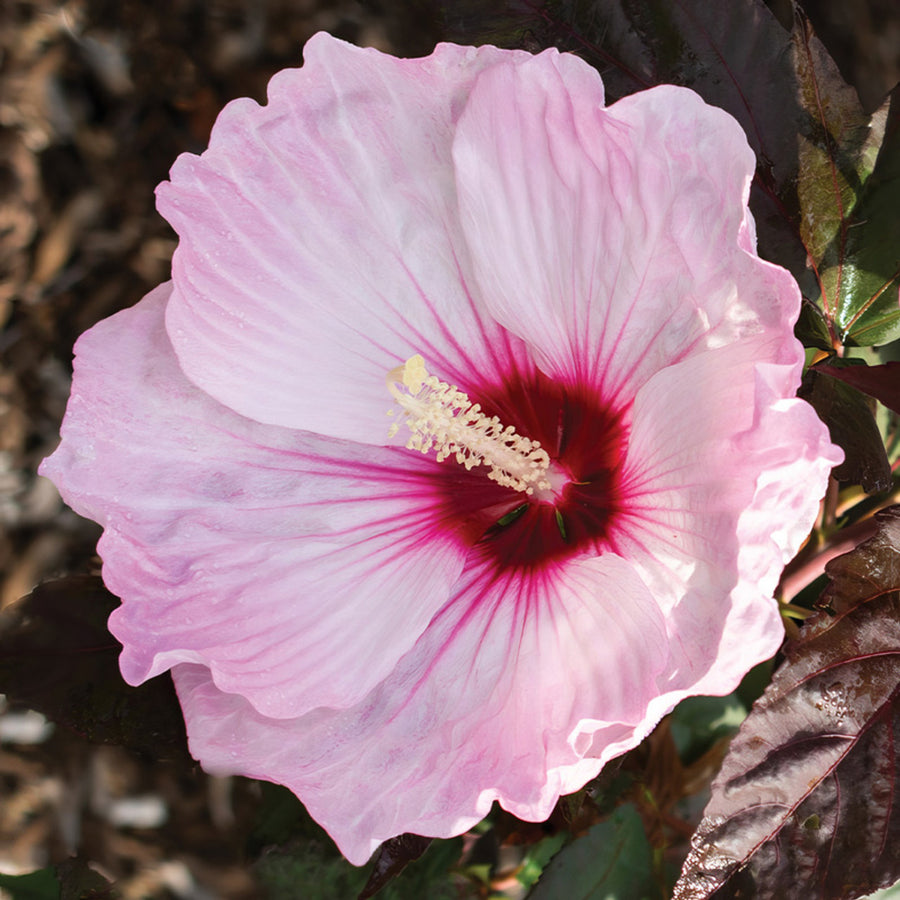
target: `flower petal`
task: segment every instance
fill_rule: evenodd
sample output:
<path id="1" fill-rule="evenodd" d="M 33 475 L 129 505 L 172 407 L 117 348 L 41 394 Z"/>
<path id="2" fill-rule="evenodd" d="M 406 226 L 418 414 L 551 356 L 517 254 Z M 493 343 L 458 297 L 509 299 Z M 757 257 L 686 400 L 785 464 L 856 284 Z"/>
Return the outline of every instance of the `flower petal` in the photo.
<path id="1" fill-rule="evenodd" d="M 736 440 L 737 457 L 755 457 L 761 461 L 752 499 L 741 514 L 737 528 L 739 580 L 731 595 L 731 610 L 718 647 L 718 659 L 691 688 L 691 693 L 722 693 L 720 668 L 728 678 L 732 664 L 754 644 L 765 649 L 764 619 L 759 612 L 759 597 L 773 595 L 785 565 L 796 555 L 815 523 L 831 469 L 843 460 L 843 451 L 831 442 L 826 428 L 808 403 L 794 399 L 785 399 L 779 387 L 776 366 L 760 366 L 757 371 L 757 412 L 753 427 Z M 734 670 L 730 676 L 736 686 L 744 672 Z"/>
<path id="2" fill-rule="evenodd" d="M 662 617 L 651 596 L 626 562 L 611 554 L 570 563 L 551 578 L 528 581 L 516 576 L 489 584 L 488 569 L 475 564 L 467 568 L 458 597 L 440 614 L 394 673 L 356 708 L 341 712 L 317 710 L 298 720 L 268 720 L 240 698 L 218 691 L 202 666 L 181 666 L 173 670 L 188 728 L 191 751 L 210 772 L 238 772 L 283 783 L 295 792 L 353 863 L 361 864 L 382 840 L 407 831 L 433 836 L 457 835 L 484 816 L 495 799 L 520 818 L 536 821 L 546 817 L 560 795 L 577 789 L 597 773 L 605 761 L 636 744 L 656 723 L 646 719 L 647 702 L 657 693 L 656 678 L 665 665 L 667 653 Z"/>
<path id="3" fill-rule="evenodd" d="M 654 375 L 636 395 L 622 489 L 628 497 L 616 546 L 638 570 L 665 612 L 673 640 L 671 676 L 661 690 L 660 710 L 670 706 L 671 693 L 725 693 L 734 688 L 746 671 L 775 652 L 784 634 L 776 603 L 771 600 L 783 565 L 794 555 L 812 527 L 831 466 L 840 461 L 840 451 L 830 444 L 827 429 L 807 404 L 790 398 L 799 380 L 800 366 L 761 362 L 785 349 L 779 336 L 762 336 L 697 354 Z"/>
<path id="4" fill-rule="evenodd" d="M 451 146 L 456 118 L 479 72 L 511 55 L 492 47 L 441 46 L 427 59 L 401 60 L 319 34 L 306 44 L 304 67 L 281 72 L 271 80 L 266 107 L 245 99 L 232 102 L 220 115 L 203 156 L 182 155 L 158 191 L 158 206 L 181 237 L 173 264 L 175 290 L 166 316 L 170 336 L 185 373 L 203 390 L 241 414 L 260 421 L 373 444 L 388 444 L 384 412 L 391 404 L 384 382 L 387 372 L 418 352 L 441 378 L 461 383 L 467 370 L 490 367 L 507 342 L 497 324 L 481 316 L 469 294 L 467 250 L 458 223 Z"/>
<path id="5" fill-rule="evenodd" d="M 268 716 L 295 716 L 317 706 L 350 707 L 388 674 L 445 602 L 463 564 L 466 546 L 443 520 L 431 481 L 437 464 L 418 454 L 322 439 L 245 419 L 200 392 L 180 371 L 162 322 L 171 287 L 164 284 L 135 307 L 99 324 L 79 340 L 74 385 L 59 450 L 42 465 L 72 507 L 105 526 L 100 546 L 107 586 L 124 600 L 109 624 L 124 646 L 120 665 L 127 680 L 135 684 L 185 660 L 208 665 L 222 690 L 240 692 Z"/>
<path id="6" fill-rule="evenodd" d="M 600 77 L 574 57 L 543 54 L 524 65 L 498 65 L 480 75 L 460 121 L 454 147 L 462 219 L 482 297 L 492 316 L 535 350 L 537 363 L 551 376 L 597 382 L 605 396 L 627 401 L 648 377 L 697 347 L 718 345 L 759 328 L 760 317 L 782 317 L 780 298 L 767 295 L 768 281 L 754 267 L 764 266 L 746 253 L 752 242 L 752 224 L 744 211 L 755 159 L 737 122 L 687 89 L 665 86 L 635 94 L 603 109 Z"/>

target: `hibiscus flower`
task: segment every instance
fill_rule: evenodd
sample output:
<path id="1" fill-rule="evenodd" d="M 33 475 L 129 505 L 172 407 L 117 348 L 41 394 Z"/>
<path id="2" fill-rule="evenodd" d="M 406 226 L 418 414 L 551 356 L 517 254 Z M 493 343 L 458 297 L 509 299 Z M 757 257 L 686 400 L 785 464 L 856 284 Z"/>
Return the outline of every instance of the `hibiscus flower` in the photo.
<path id="1" fill-rule="evenodd" d="M 354 863 L 362 863 L 380 842 L 403 831 L 443 837 L 462 833 L 487 813 L 494 800 L 524 820 L 545 819 L 560 795 L 577 790 L 615 756 L 634 746 L 686 695 L 730 692 L 750 667 L 774 653 L 783 635 L 773 589 L 813 523 L 829 470 L 841 457 L 810 407 L 795 398 L 804 356 L 792 333 L 800 297 L 789 273 L 758 258 L 747 197 L 755 160 L 737 123 L 687 89 L 660 86 L 605 106 L 601 78 L 576 56 L 442 45 L 427 59 L 403 60 L 318 35 L 306 45 L 304 66 L 274 76 L 266 106 L 239 99 L 222 111 L 204 154 L 181 156 L 158 191 L 159 208 L 180 235 L 171 282 L 81 336 L 61 447 L 42 466 L 74 509 L 102 524 L 103 578 L 123 602 L 110 618 L 126 680 L 135 684 L 171 668 L 185 715 L 191 751 L 212 773 L 240 773 L 288 785 Z"/>

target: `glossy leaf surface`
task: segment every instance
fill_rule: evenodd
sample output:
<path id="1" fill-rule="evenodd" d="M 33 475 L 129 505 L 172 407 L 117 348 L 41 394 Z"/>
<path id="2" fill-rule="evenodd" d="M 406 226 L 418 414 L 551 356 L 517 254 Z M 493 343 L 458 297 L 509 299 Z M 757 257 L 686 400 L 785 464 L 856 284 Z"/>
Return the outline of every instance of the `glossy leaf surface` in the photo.
<path id="1" fill-rule="evenodd" d="M 836 320 L 841 338 L 846 342 L 867 346 L 885 344 L 900 337 L 900 306 L 898 302 L 898 285 L 900 281 L 900 157 L 900 86 L 897 86 L 873 119 L 873 134 L 884 133 L 872 174 L 867 180 L 847 225 L 843 279 L 836 314 Z"/>
<path id="2" fill-rule="evenodd" d="M 800 223 L 801 234 L 817 278 L 821 303 L 829 320 L 834 319 L 848 285 L 845 273 L 850 217 L 874 165 L 880 135 L 872 130 L 855 90 L 844 82 L 836 65 L 814 33 L 808 19 L 797 9 L 791 38 L 793 59 L 802 107 L 806 114 L 798 121 L 798 192 L 801 212 Z"/>
<path id="3" fill-rule="evenodd" d="M 742 897 L 783 898 L 789 885 L 794 895 L 849 900 L 889 885 L 900 876 L 900 860 L 896 852 L 900 835 L 900 758 L 900 519 L 900 507 L 879 514 L 879 533 L 856 550 L 832 561 L 826 569 L 834 582 L 823 598 L 836 613 L 820 612 L 804 626 L 800 638 L 785 647 L 786 660 L 741 728 L 724 763 L 675 892 L 677 900 Z"/>

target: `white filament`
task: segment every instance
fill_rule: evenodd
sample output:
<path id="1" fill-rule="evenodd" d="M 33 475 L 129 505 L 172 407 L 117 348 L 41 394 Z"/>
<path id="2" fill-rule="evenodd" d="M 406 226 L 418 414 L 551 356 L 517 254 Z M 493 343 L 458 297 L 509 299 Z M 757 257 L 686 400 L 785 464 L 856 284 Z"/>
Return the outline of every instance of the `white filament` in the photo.
<path id="1" fill-rule="evenodd" d="M 400 405 L 411 434 L 406 447 L 426 454 L 434 450 L 439 462 L 451 456 L 468 470 L 482 464 L 489 468 L 488 477 L 500 484 L 529 495 L 550 489 L 551 485 L 547 477 L 551 459 L 539 443 L 518 435 L 512 426 L 504 427 L 497 417 L 488 417 L 477 403 L 473 404 L 465 393 L 429 374 L 421 355 L 415 355 L 387 374 L 388 389 Z M 394 423 L 390 429 L 391 437 L 397 433 L 401 423 Z"/>

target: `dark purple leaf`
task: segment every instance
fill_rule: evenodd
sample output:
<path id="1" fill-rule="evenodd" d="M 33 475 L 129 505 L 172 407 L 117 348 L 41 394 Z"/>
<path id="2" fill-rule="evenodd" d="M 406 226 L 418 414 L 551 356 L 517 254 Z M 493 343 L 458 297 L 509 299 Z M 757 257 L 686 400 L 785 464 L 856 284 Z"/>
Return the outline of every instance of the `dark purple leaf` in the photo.
<path id="1" fill-rule="evenodd" d="M 137 688 L 127 685 L 120 675 L 117 661 L 121 647 L 105 627 L 109 613 L 120 603 L 96 576 L 74 576 L 43 584 L 0 614 L 0 689 L 12 703 L 33 708 L 95 742 L 119 744 L 151 756 L 188 759 L 185 730 L 178 701 L 170 677 L 159 677 Z"/>
<path id="2" fill-rule="evenodd" d="M 837 613 L 820 612 L 805 624 L 798 640 L 786 644 L 784 662 L 740 729 L 712 789 L 712 795 L 675 891 L 675 900 L 808 897 L 820 900 L 850 900 L 894 883 L 900 874 L 900 646 L 900 506 L 878 514 L 879 533 L 854 551 L 832 561 L 827 570 L 834 582 L 823 598 Z"/>
<path id="3" fill-rule="evenodd" d="M 885 592 L 900 589 L 900 506 L 894 506 L 876 513 L 877 532 L 851 552 L 835 558 L 826 565 L 825 570 L 831 581 L 824 591 L 819 606 L 834 613 L 843 613 L 864 602 Z"/>
<path id="4" fill-rule="evenodd" d="M 804 377 L 798 396 L 808 401 L 828 428 L 832 440 L 845 451 L 845 461 L 833 470 L 834 477 L 839 481 L 861 485 L 869 494 L 887 490 L 891 483 L 891 470 L 883 442 L 869 402 L 864 395 L 849 385 L 811 369 Z"/>
<path id="5" fill-rule="evenodd" d="M 379 848 L 368 880 L 363 890 L 359 895 L 358 900 L 367 900 L 372 897 L 399 874 L 407 865 L 423 855 L 431 843 L 433 839 L 412 834 L 402 834 L 383 843 Z"/>
<path id="6" fill-rule="evenodd" d="M 875 366 L 855 365 L 848 366 L 826 365 L 817 365 L 814 370 L 838 379 L 864 393 L 876 399 L 889 409 L 900 414 L 900 362 L 894 361 Z"/>

